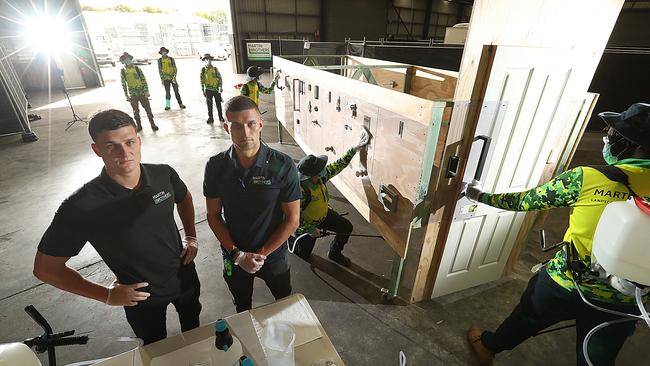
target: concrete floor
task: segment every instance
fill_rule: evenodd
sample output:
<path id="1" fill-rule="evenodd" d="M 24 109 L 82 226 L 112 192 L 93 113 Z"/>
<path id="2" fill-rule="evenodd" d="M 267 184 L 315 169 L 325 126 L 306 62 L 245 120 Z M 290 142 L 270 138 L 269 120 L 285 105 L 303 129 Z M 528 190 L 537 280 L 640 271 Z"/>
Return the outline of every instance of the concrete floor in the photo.
<path id="1" fill-rule="evenodd" d="M 88 334 L 91 339 L 88 345 L 58 349 L 59 364 L 111 356 L 135 346 L 132 342 L 117 342 L 117 337 L 132 335 L 121 309 L 78 297 L 42 284 L 31 275 L 32 263 L 37 244 L 60 202 L 83 183 L 97 175 L 102 165 L 89 148 L 90 139 L 83 124 L 77 124 L 65 133 L 65 124 L 70 118 L 70 109 L 60 95 L 55 93 L 51 103 L 42 95 L 32 97 L 32 104 L 43 119 L 32 124 L 40 140 L 31 144 L 22 143 L 19 136 L 0 138 L 0 154 L 4 157 L 0 177 L 0 266 L 2 274 L 0 289 L 0 343 L 21 340 L 42 332 L 22 309 L 28 304 L 34 304 L 57 331 L 76 329 L 78 334 Z M 465 339 L 465 330 L 473 324 L 492 329 L 511 311 L 530 277 L 529 267 L 550 255 L 539 251 L 536 234 L 532 234 L 513 275 L 492 283 L 426 302 L 410 305 L 382 305 L 379 289 L 387 284 L 393 257 L 391 249 L 381 240 L 358 238 L 352 239 L 346 252 L 355 262 L 349 272 L 327 261 L 325 239 L 317 245 L 312 264 L 291 256 L 293 289 L 306 297 L 347 365 L 398 365 L 398 351 L 405 351 L 408 365 L 468 365 L 476 364 Z M 229 146 L 230 140 L 219 125 L 205 125 L 206 113 L 198 83 L 198 75 L 201 64 L 198 60 L 178 60 L 181 93 L 188 108 L 181 112 L 172 101 L 172 111 L 164 111 L 164 94 L 154 65 L 142 67 L 150 82 L 154 114 L 161 131 L 154 133 L 146 127 L 142 133 L 144 162 L 162 162 L 173 165 L 195 196 L 198 237 L 202 244 L 196 261 L 202 285 L 203 323 L 234 313 L 229 293 L 220 275 L 221 261 L 216 241 L 205 221 L 205 205 L 201 190 L 204 165 L 208 158 Z M 516 349 L 498 356 L 496 365 L 570 365 L 575 363 L 573 328 L 533 338 Z M 118 68 L 103 68 L 102 72 L 108 85 L 104 88 L 74 92 L 72 100 L 80 116 L 85 117 L 95 110 L 109 106 L 129 111 L 119 85 Z M 112 274 L 90 246 L 86 246 L 80 255 L 71 261 L 72 266 L 94 281 L 107 284 L 112 280 Z M 262 96 L 262 110 L 267 110 L 263 138 L 271 146 L 287 153 L 295 159 L 302 157 L 302 151 L 292 143 L 278 145 L 272 96 Z M 636 333 L 626 344 L 619 358 L 619 365 L 650 365 L 646 357 L 637 352 L 650 342 L 650 332 L 640 324 Z M 600 162 L 600 136 L 588 134 L 583 141 L 574 163 L 587 164 Z M 358 233 L 373 234 L 373 230 L 334 188 L 332 207 L 348 213 Z M 560 239 L 566 226 L 568 211 L 559 210 L 546 221 L 547 240 L 552 243 Z M 225 99 L 237 93 L 231 86 L 243 80 L 241 75 L 233 75 L 229 61 L 217 63 L 225 80 Z M 261 281 L 256 281 L 254 307 L 272 301 L 272 296 Z M 179 332 L 178 322 L 170 306 L 168 326 L 170 335 Z"/>

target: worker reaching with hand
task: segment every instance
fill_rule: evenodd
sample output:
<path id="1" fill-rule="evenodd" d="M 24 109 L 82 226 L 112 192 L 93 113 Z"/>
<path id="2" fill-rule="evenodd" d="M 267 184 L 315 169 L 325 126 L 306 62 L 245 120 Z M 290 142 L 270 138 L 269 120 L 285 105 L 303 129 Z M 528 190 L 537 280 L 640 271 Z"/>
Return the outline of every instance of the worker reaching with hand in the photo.
<path id="1" fill-rule="evenodd" d="M 241 86 L 240 94 L 246 96 L 250 97 L 259 107 L 259 93 L 270 94 L 273 92 L 273 89 L 276 84 L 280 74 L 276 72 L 275 76 L 273 81 L 268 88 L 263 85 L 259 82 L 259 77 L 264 73 L 264 69 L 260 67 L 256 66 L 252 66 L 247 69 L 247 82 Z"/>
<path id="2" fill-rule="evenodd" d="M 600 218 L 607 204 L 616 201 L 624 201 L 630 198 L 630 188 L 647 201 L 650 196 L 650 104 L 635 103 L 622 113 L 605 112 L 598 114 L 608 126 L 607 134 L 604 138 L 603 157 L 607 165 L 590 167 L 586 166 L 578 167 L 565 172 L 539 187 L 523 192 L 495 194 L 483 192 L 479 183 L 468 186 L 466 197 L 481 203 L 507 210 L 520 211 L 544 210 L 559 207 L 571 207 L 569 226 L 565 234 L 563 248 L 534 274 L 521 297 L 520 302 L 495 331 L 482 331 L 477 327 L 471 327 L 468 331 L 468 339 L 481 365 L 491 365 L 496 353 L 512 349 L 540 331 L 560 321 L 576 319 L 576 343 L 577 365 L 588 365 L 582 350 L 583 341 L 590 330 L 601 323 L 622 318 L 590 307 L 581 298 L 575 287 L 574 277 L 581 291 L 592 304 L 620 312 L 638 314 L 635 299 L 622 293 L 610 284 L 590 275 L 593 237 Z M 626 340 L 635 330 L 635 321 L 609 325 L 595 333 L 588 343 L 588 356 L 594 365 L 614 365 L 618 353 Z M 630 181 L 628 186 L 607 178 L 605 174 L 612 176 L 612 170 L 624 173 Z"/>
<path id="3" fill-rule="evenodd" d="M 158 68 L 161 80 L 165 90 L 165 95 L 166 101 L 165 110 L 170 110 L 171 106 L 171 98 L 170 87 L 173 87 L 175 96 L 180 108 L 185 109 L 185 105 L 183 105 L 179 91 L 178 83 L 176 78 L 177 74 L 177 69 L 174 58 L 169 56 L 169 50 L 164 47 L 160 47 L 159 53 L 161 56 L 158 60 Z"/>
<path id="4" fill-rule="evenodd" d="M 141 69 L 137 66 L 133 64 L 133 56 L 125 52 L 120 56 L 119 60 L 125 67 L 120 71 L 121 77 L 121 82 L 126 99 L 130 103 L 133 110 L 134 118 L 138 132 L 142 130 L 142 126 L 140 117 L 139 104 L 144 108 L 153 131 L 157 131 L 159 128 L 154 122 L 153 114 L 151 108 L 149 100 L 150 95 L 146 79 Z"/>
<path id="5" fill-rule="evenodd" d="M 223 90 L 222 87 L 222 78 L 218 69 L 212 65 L 213 57 L 207 52 L 202 58 L 206 65 L 201 70 L 200 77 L 202 92 L 206 100 L 208 112 L 208 116 L 207 124 L 211 124 L 214 122 L 212 101 L 214 98 L 214 103 L 216 104 L 218 113 L 219 121 L 224 122 L 225 120 L 222 113 L 222 98 L 221 94 Z"/>
<path id="6" fill-rule="evenodd" d="M 309 155 L 300 160 L 298 168 L 302 193 L 301 206 L 300 225 L 295 234 L 297 240 L 294 253 L 305 259 L 309 259 L 317 238 L 321 235 L 321 230 L 330 230 L 336 233 L 328 252 L 328 258 L 344 266 L 350 266 L 351 260 L 342 254 L 345 245 L 349 239 L 349 236 L 353 229 L 351 222 L 329 207 L 329 194 L 326 183 L 349 165 L 355 154 L 369 143 L 371 137 L 364 127 L 357 145 L 349 149 L 343 156 L 333 163 L 327 164 L 328 157 L 324 155 L 320 156 Z"/>

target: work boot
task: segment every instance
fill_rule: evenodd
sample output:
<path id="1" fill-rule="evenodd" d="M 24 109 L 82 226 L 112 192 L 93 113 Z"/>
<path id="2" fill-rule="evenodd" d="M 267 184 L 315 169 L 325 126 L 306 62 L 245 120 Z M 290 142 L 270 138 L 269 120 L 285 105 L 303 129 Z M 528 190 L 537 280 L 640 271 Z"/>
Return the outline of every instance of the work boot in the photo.
<path id="1" fill-rule="evenodd" d="M 345 267 L 349 267 L 351 264 L 351 260 L 347 257 L 343 255 L 340 251 L 329 250 L 328 253 L 328 258 L 333 261 Z"/>
<path id="2" fill-rule="evenodd" d="M 481 340 L 482 330 L 475 326 L 473 326 L 468 329 L 467 336 L 468 340 L 478 359 L 480 366 L 489 366 L 493 365 L 495 353 L 491 351 L 483 345 Z"/>
<path id="3" fill-rule="evenodd" d="M 206 122 L 208 124 L 213 124 L 214 120 L 213 117 L 209 117 Z"/>
<path id="4" fill-rule="evenodd" d="M 181 109 L 185 109 L 186 107 L 184 104 L 180 103 L 179 104 L 179 108 Z"/>
<path id="5" fill-rule="evenodd" d="M 159 128 L 156 124 L 152 122 L 151 125 L 152 130 L 154 131 L 158 131 L 159 129 Z"/>
<path id="6" fill-rule="evenodd" d="M 219 118 L 220 123 L 221 122 L 225 122 L 225 120 L 221 115 Z"/>
<path id="7" fill-rule="evenodd" d="M 136 124 L 137 128 L 136 126 L 136 131 L 138 132 L 142 131 L 143 127 L 142 129 L 142 126 L 140 122 L 137 122 Z"/>
<path id="8" fill-rule="evenodd" d="M 166 99 L 166 103 L 165 108 L 166 111 L 170 110 L 170 99 Z"/>

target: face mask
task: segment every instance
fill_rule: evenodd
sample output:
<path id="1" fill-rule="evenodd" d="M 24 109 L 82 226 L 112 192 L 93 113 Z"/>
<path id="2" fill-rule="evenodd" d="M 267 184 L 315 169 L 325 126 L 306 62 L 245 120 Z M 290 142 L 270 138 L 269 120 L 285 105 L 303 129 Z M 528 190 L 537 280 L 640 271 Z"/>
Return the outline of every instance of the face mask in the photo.
<path id="1" fill-rule="evenodd" d="M 163 56 L 167 56 L 168 54 L 169 53 L 164 51 L 160 54 Z"/>
<path id="2" fill-rule="evenodd" d="M 608 165 L 612 165 L 619 161 L 617 156 L 613 156 L 611 152 L 611 146 L 607 137 L 603 137 L 604 146 L 602 152 L 604 160 Z"/>
<path id="3" fill-rule="evenodd" d="M 208 60 L 207 63 L 208 66 L 211 66 L 212 65 L 212 61 L 210 60 Z"/>

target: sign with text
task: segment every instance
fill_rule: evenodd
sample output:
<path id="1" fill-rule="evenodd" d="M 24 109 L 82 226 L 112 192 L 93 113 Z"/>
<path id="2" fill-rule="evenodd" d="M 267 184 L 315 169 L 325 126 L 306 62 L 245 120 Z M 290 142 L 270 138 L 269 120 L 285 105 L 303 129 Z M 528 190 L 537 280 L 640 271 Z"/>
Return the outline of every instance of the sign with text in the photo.
<path id="1" fill-rule="evenodd" d="M 268 60 L 272 60 L 271 43 L 247 43 L 247 56 L 249 60 L 263 61 Z"/>

